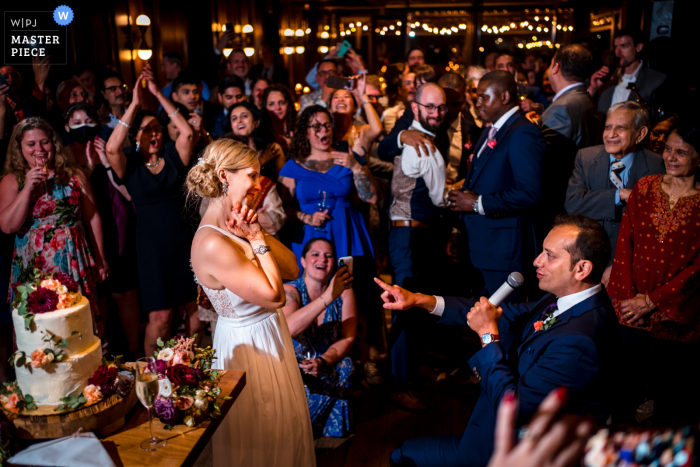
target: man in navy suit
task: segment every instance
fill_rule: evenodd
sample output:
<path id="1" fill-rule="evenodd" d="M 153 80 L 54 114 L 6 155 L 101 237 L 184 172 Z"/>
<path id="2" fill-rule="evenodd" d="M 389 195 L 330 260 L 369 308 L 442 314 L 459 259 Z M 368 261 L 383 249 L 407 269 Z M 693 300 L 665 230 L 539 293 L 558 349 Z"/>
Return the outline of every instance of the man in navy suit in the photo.
<path id="1" fill-rule="evenodd" d="M 496 70 L 483 76 L 478 85 L 476 106 L 484 122 L 492 125 L 483 131 L 476 145 L 465 180 L 461 185 L 462 189 L 450 191 L 448 197 L 452 209 L 463 213 L 463 220 L 466 228 L 471 262 L 480 271 L 485 283 L 484 294 L 493 294 L 506 279 L 511 271 L 523 271 L 526 278 L 533 277 L 531 268 L 524 266 L 530 264 L 536 255 L 539 242 L 535 237 L 532 217 L 534 210 L 540 206 L 543 186 L 543 163 L 546 145 L 540 130 L 522 114 L 518 106 L 517 86 L 512 74 L 502 70 Z"/>
<path id="2" fill-rule="evenodd" d="M 544 250 L 535 260 L 540 289 L 548 293 L 539 301 L 520 304 L 508 303 L 497 309 L 484 297 L 479 300 L 416 294 L 374 279 L 386 291 L 381 295 L 387 309 L 400 310 L 418 307 L 440 316 L 440 324 L 469 325 L 480 337 L 483 346 L 468 362 L 481 387 L 482 391 L 463 436 L 422 438 L 406 441 L 392 453 L 391 460 L 393 466 L 486 466 L 493 451 L 496 412 L 501 399 L 508 390 L 514 391 L 519 401 L 518 426 L 525 425 L 535 413 L 539 405 L 551 391 L 566 386 L 571 394 L 565 411 L 593 416 L 599 423 L 604 423 L 610 413 L 615 393 L 619 334 L 619 325 L 612 306 L 600 280 L 609 260 L 611 246 L 607 234 L 597 221 L 581 215 L 561 215 L 556 218 L 552 229 L 544 241 Z"/>

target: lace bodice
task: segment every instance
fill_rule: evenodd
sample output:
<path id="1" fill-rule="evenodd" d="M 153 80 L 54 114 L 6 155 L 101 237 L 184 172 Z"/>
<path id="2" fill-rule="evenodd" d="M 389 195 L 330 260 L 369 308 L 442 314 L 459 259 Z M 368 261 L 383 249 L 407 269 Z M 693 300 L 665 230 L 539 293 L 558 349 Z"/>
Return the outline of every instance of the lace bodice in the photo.
<path id="1" fill-rule="evenodd" d="M 250 317 L 260 312 L 265 312 L 269 311 L 255 304 L 248 302 L 235 294 L 226 288 L 216 289 L 209 288 L 202 284 L 195 274 L 195 281 L 200 285 L 210 301 L 215 311 L 220 317 L 227 318 L 237 319 Z M 257 260 L 249 242 L 213 225 L 203 225 L 198 230 L 207 227 L 217 230 L 224 235 L 243 248 L 247 258 L 257 265 Z"/>

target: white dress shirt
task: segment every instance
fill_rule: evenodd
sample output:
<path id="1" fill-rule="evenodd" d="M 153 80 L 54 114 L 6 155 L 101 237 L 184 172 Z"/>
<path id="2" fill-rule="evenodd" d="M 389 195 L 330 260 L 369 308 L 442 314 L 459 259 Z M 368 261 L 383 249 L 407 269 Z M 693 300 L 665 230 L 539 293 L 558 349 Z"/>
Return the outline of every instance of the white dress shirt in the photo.
<path id="1" fill-rule="evenodd" d="M 510 117 L 519 111 L 519 106 L 516 106 L 510 110 L 500 117 L 493 125 L 497 130 L 496 134 Z M 477 200 L 477 205 L 478 211 L 480 215 L 485 215 L 482 203 L 482 197 L 480 194 Z M 488 141 L 487 139 L 477 153 L 477 158 L 479 157 L 486 146 Z M 483 131 L 487 131 L 486 129 Z"/>
<path id="2" fill-rule="evenodd" d="M 602 290 L 601 283 L 580 292 L 557 298 L 557 310 L 555 311 L 550 319 L 555 318 L 566 311 Z M 429 313 L 433 314 L 437 316 L 442 316 L 445 306 L 445 302 L 443 296 L 435 296 L 436 300 L 436 306 L 434 310 Z"/>
<path id="3" fill-rule="evenodd" d="M 643 65 L 643 63 L 640 59 L 640 63 L 636 70 L 630 75 L 624 73 L 619 83 L 615 87 L 611 105 L 621 102 L 627 101 L 628 98 L 631 91 L 627 88 L 628 84 L 632 82 L 636 83 L 638 75 Z"/>
<path id="4" fill-rule="evenodd" d="M 445 164 L 442 156 L 438 150 L 427 155 L 423 154 L 419 157 L 414 147 L 410 146 L 405 146 L 402 151 L 401 164 L 401 169 L 406 176 L 413 178 L 420 178 L 422 177 L 429 191 L 429 195 L 433 204 L 439 207 L 443 207 L 446 205 L 445 198 Z M 434 138 L 434 134 L 424 129 L 418 121 L 414 120 L 410 128 L 411 129 L 420 131 Z"/>

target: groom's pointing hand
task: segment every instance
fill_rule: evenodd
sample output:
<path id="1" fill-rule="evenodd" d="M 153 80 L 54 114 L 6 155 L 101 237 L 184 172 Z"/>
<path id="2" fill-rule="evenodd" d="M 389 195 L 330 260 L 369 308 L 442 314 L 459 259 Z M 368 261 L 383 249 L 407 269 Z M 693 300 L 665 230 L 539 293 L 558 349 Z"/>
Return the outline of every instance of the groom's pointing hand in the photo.
<path id="1" fill-rule="evenodd" d="M 417 295 L 396 285 L 389 285 L 377 278 L 373 280 L 385 291 L 380 295 L 384 303 L 384 308 L 391 310 L 404 310 L 415 307 L 417 303 Z"/>

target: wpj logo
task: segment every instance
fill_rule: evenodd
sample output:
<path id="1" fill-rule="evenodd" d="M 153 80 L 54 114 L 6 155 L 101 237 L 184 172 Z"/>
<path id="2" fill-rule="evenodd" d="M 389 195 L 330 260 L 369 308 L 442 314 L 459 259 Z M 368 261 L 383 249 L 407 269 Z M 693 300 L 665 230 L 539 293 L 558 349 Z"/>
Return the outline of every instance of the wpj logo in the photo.
<path id="1" fill-rule="evenodd" d="M 31 65 L 33 60 L 49 57 L 52 65 L 66 65 L 68 40 L 66 25 L 70 24 L 74 17 L 73 11 L 67 6 L 61 6 L 53 11 L 4 11 L 4 58 L 3 62 L 7 65 Z"/>

